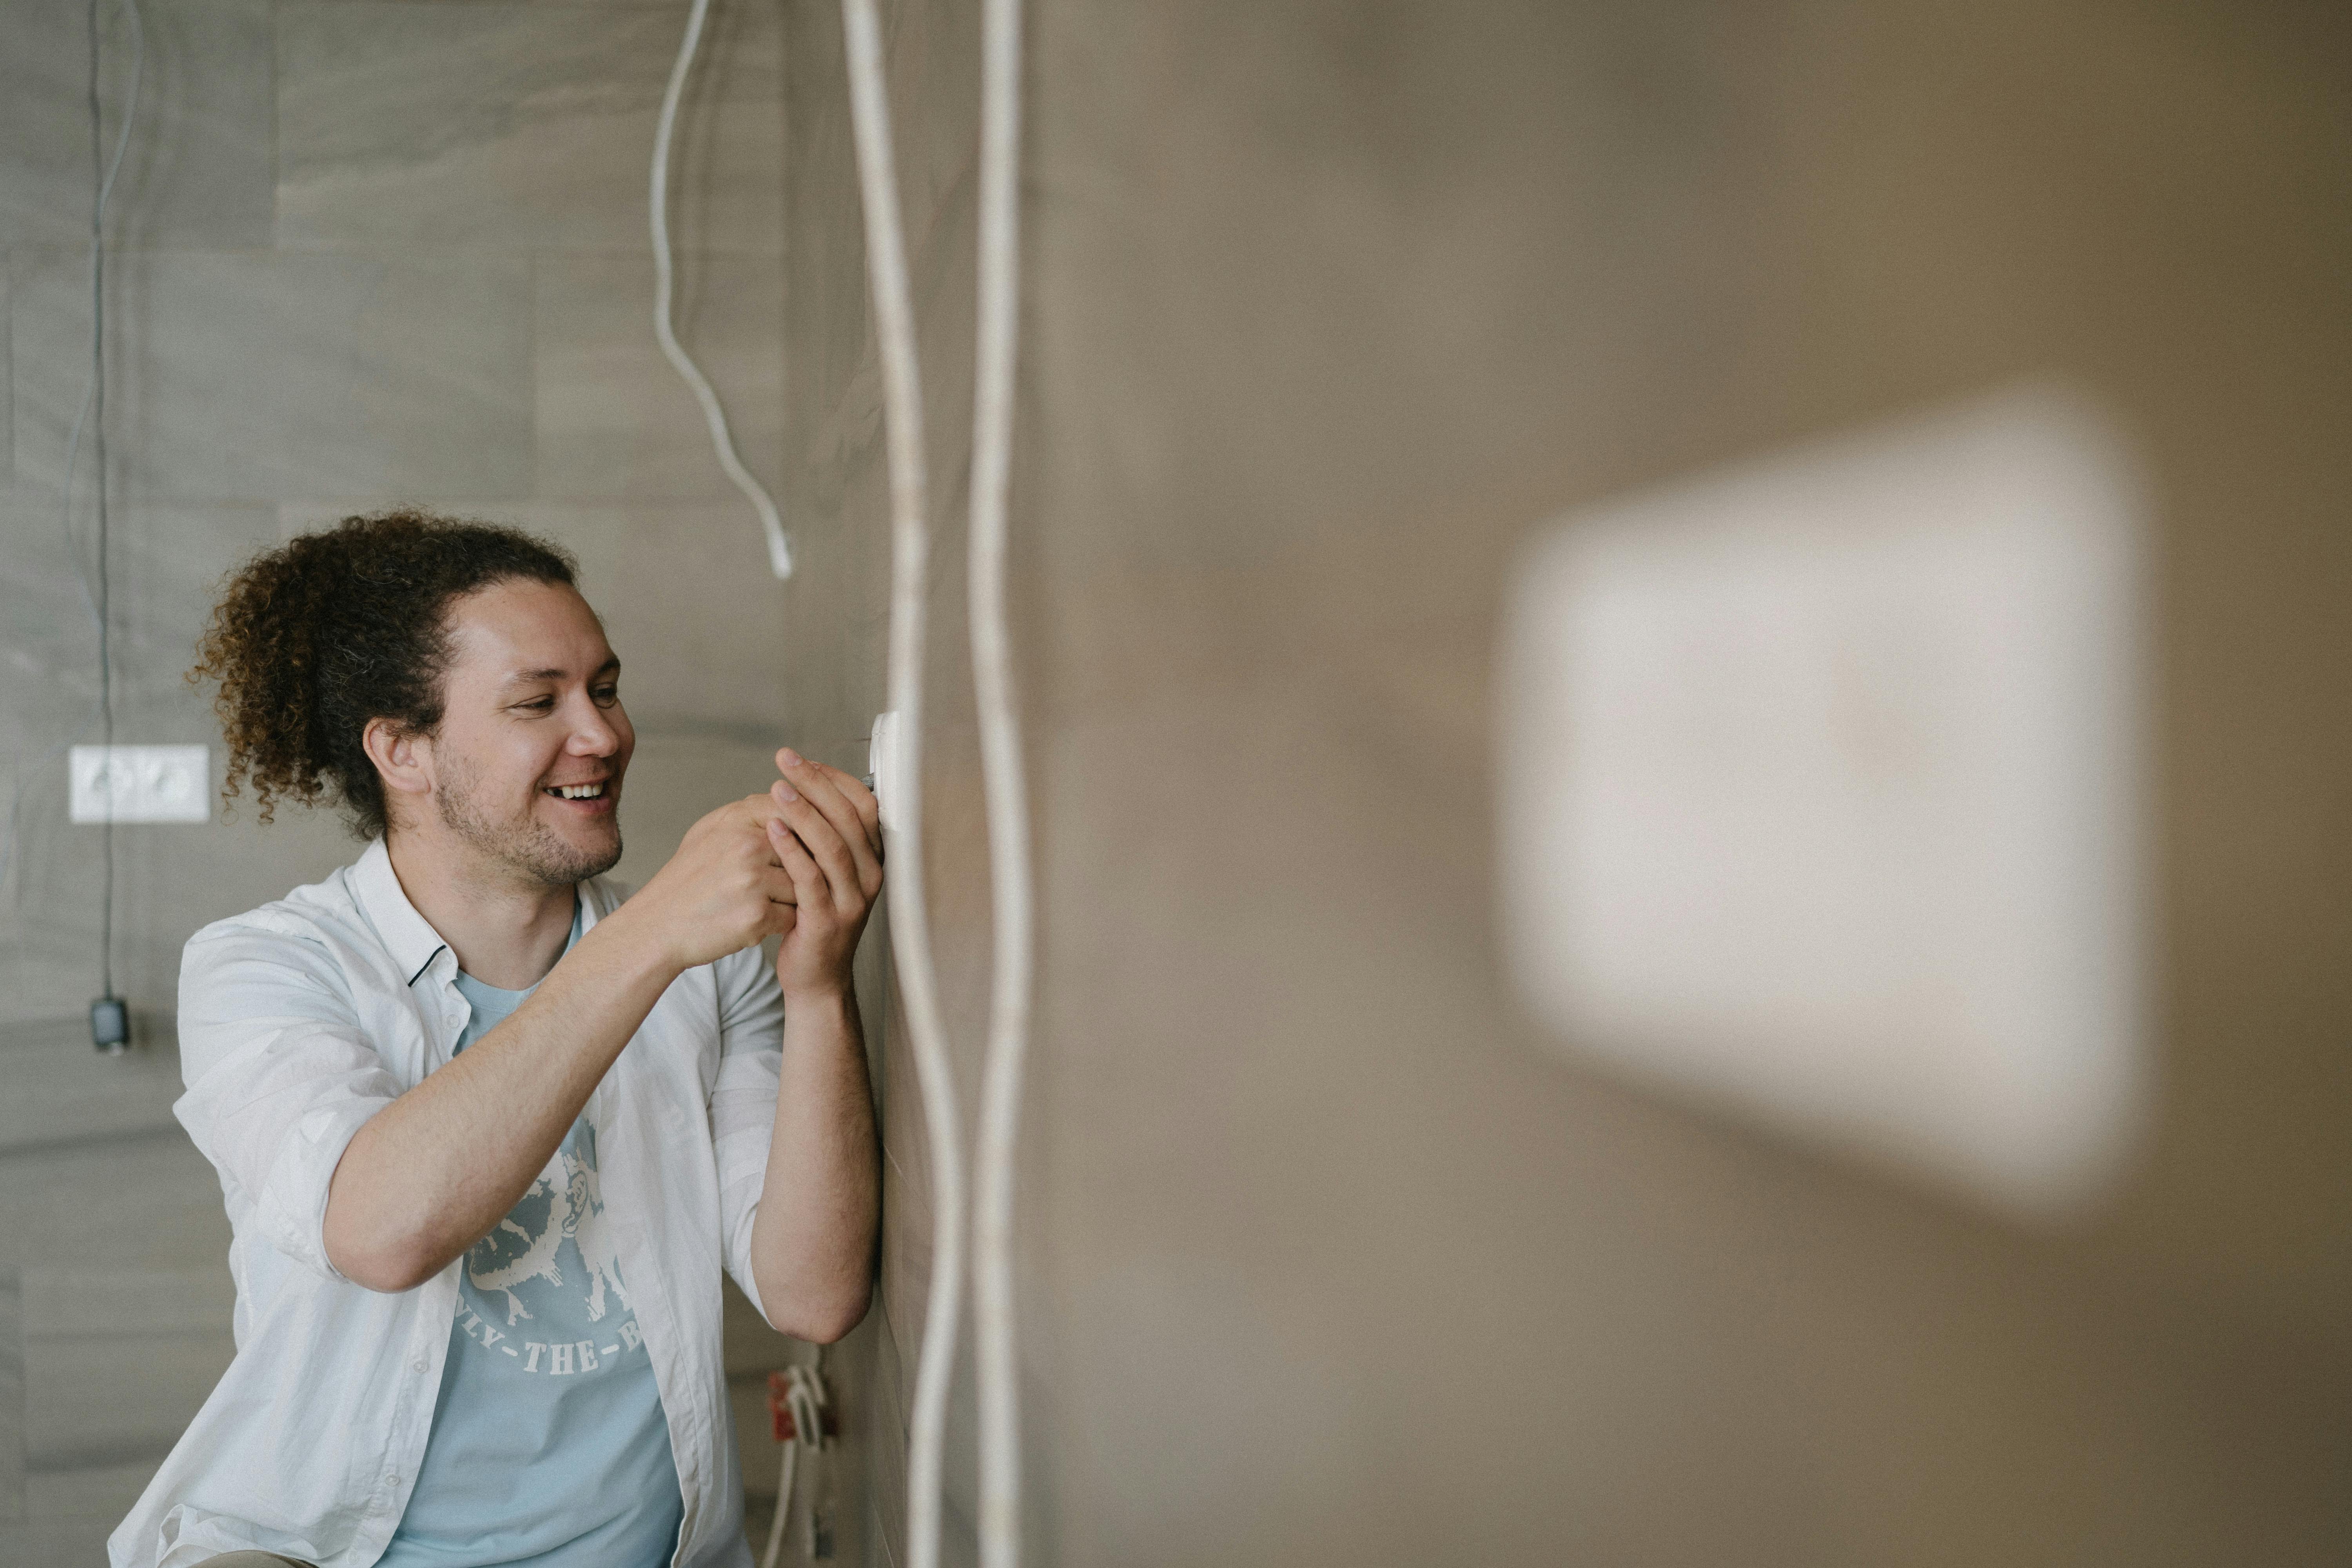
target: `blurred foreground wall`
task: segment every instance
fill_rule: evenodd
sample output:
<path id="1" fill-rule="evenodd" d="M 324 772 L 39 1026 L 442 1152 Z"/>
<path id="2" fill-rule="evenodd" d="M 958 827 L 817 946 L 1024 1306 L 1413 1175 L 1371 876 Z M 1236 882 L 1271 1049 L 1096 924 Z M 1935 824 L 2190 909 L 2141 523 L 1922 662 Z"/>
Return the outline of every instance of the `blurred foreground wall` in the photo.
<path id="1" fill-rule="evenodd" d="M 2352 377 L 2352 37 L 2319 5 L 1195 4 L 1126 6 L 1038 0 L 1031 7 L 1016 607 L 1045 921 L 1020 1212 L 1032 1560 L 1063 1563 L 2338 1563 L 2352 1556 L 2352 1059 L 2347 1059 L 2347 768 Z M 1515 546 L 1541 519 L 1642 485 L 2027 379 L 2058 377 L 2107 407 L 2147 465 L 2155 531 L 2157 1106 L 2116 1195 L 2081 1224 L 2041 1231 L 1568 1067 L 1510 999 L 1497 957 L 1491 661 Z M 929 855 L 968 1112 L 984 1016 L 986 886 L 961 604 L 971 314 L 973 7 L 927 0 L 889 9 L 896 118 L 926 353 L 936 523 Z M 809 718 L 855 738 L 880 698 L 882 454 L 834 9 L 788 10 L 788 441 L 822 515 L 810 560 L 840 595 L 791 633 Z M 885 1561 L 905 1561 L 900 1447 L 928 1258 L 927 1161 L 897 1021 L 887 1039 L 888 1232 L 866 1427 Z M 970 1556 L 970 1355 L 959 1383 L 950 1562 Z"/>

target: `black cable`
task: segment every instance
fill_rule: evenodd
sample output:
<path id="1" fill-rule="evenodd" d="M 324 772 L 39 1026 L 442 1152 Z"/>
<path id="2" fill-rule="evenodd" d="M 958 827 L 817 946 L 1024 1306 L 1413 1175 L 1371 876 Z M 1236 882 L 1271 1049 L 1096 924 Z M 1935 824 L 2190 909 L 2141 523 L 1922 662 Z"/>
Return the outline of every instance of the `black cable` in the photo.
<path id="1" fill-rule="evenodd" d="M 111 685 L 109 477 L 106 434 L 105 298 L 104 212 L 110 185 L 102 135 L 100 0 L 92 0 L 89 7 L 89 105 L 93 176 L 91 246 L 93 448 L 96 466 L 97 576 L 96 582 L 101 743 L 111 749 L 114 735 Z M 114 1001 L 111 970 L 114 876 L 114 826 L 110 807 L 102 824 L 101 965 L 101 1001 Z"/>
<path id="2" fill-rule="evenodd" d="M 104 369 L 104 279 L 103 222 L 136 119 L 144 64 L 143 24 L 137 0 L 118 0 L 131 26 L 132 56 L 122 121 L 110 161 L 101 161 L 102 126 L 100 0 L 91 0 L 89 20 L 89 102 L 93 141 L 94 200 L 91 226 L 93 327 L 90 383 L 73 423 L 64 467 L 59 523 L 66 548 L 100 637 L 100 689 L 97 713 L 110 746 L 113 730 L 110 632 L 110 518 L 102 429 L 102 391 Z M 104 869 L 101 917 L 101 997 L 92 1006 L 93 1040 L 103 1049 L 120 1049 L 129 1042 L 125 1005 L 111 994 L 111 951 L 114 858 L 110 816 L 103 820 Z M 73 526 L 74 492 L 83 437 L 94 409 L 100 410 L 98 583 L 94 585 Z M 39 757 L 14 763 L 5 836 L 0 836 L 0 885 L 6 885 L 10 871 L 19 871 L 15 887 L 21 903 L 22 820 L 26 773 L 37 773 L 70 750 L 90 723 L 89 718 Z"/>
<path id="3" fill-rule="evenodd" d="M 99 630 L 100 718 L 110 771 L 108 809 L 101 821 L 102 855 L 100 951 L 101 994 L 90 1006 L 93 1045 L 112 1054 L 128 1048 L 131 1034 L 126 1003 L 115 995 L 112 979 L 115 864 L 114 825 L 111 811 L 114 722 L 111 666 L 110 479 L 105 436 L 105 216 L 136 118 L 144 58 L 143 27 L 137 0 L 118 0 L 131 25 L 132 50 L 130 82 L 116 144 L 110 161 L 103 153 L 101 0 L 90 0 L 89 17 L 89 102 L 93 153 L 94 198 L 91 219 L 91 378 L 81 417 L 91 418 L 97 474 L 97 577 L 94 586 L 81 571 L 79 549 L 74 553 Z M 71 495 L 82 425 L 79 416 L 68 454 L 64 522 L 71 543 Z"/>

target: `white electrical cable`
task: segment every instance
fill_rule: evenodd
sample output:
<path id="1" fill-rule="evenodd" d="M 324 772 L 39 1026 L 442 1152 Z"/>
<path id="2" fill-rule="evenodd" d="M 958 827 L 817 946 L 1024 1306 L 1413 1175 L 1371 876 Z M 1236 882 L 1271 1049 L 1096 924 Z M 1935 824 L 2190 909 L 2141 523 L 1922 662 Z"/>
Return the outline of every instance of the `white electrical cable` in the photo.
<path id="1" fill-rule="evenodd" d="M 1034 901 L 1029 822 L 1007 626 L 1005 563 L 1018 320 L 1018 224 L 1022 13 L 1020 0 L 983 0 L 978 255 L 978 331 L 970 540 L 970 622 L 992 873 L 994 949 L 991 1010 L 975 1153 L 974 1269 L 982 1568 L 1016 1568 L 1021 1559 L 1021 1466 L 1013 1235 L 1017 1126 L 1034 980 Z"/>
<path id="2" fill-rule="evenodd" d="M 799 1445 L 797 1439 L 783 1443 L 779 1488 L 775 1510 L 761 1568 L 776 1568 L 791 1504 L 795 1479 L 795 1466 Z"/>
<path id="3" fill-rule="evenodd" d="M 794 1435 L 783 1444 L 777 1502 L 761 1568 L 776 1568 L 793 1502 L 798 1451 L 804 1446 L 810 1449 L 814 1467 L 824 1446 L 824 1409 L 828 1402 L 821 1370 L 823 1346 L 819 1347 L 818 1369 L 794 1364 L 787 1370 L 786 1405 Z M 816 1499 L 811 1499 L 810 1521 L 814 1534 Z"/>
<path id="4" fill-rule="evenodd" d="M 854 136 L 864 209 L 870 289 L 882 377 L 893 546 L 893 573 L 887 683 L 898 760 L 885 825 L 887 857 L 896 889 L 889 922 L 930 1148 L 933 1221 L 931 1275 L 908 1436 L 908 1534 L 910 1568 L 938 1568 L 943 1440 L 956 1340 L 963 1264 L 964 1167 L 953 1073 L 939 1013 L 922 866 L 922 673 L 929 538 L 924 441 L 914 324 L 895 176 L 886 70 L 875 0 L 842 0 Z"/>
<path id="5" fill-rule="evenodd" d="M 694 0 L 684 37 L 660 109 L 651 169 L 649 213 L 656 270 L 656 332 L 661 350 L 699 403 L 719 462 L 728 477 L 756 510 L 764 533 L 772 574 L 780 580 L 789 578 L 793 571 L 790 545 L 774 502 L 737 456 L 724 410 L 714 389 L 677 341 L 672 324 L 673 265 L 667 212 L 669 153 L 677 114 L 705 21 L 709 0 Z"/>

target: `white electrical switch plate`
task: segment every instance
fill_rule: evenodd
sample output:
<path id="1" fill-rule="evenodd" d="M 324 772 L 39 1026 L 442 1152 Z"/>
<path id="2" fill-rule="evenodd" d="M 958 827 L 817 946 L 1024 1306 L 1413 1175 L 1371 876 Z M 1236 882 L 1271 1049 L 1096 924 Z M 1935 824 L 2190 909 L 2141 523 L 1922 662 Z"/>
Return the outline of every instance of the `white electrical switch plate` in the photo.
<path id="1" fill-rule="evenodd" d="M 899 784 L 900 754 L 898 743 L 898 717 L 895 710 L 877 714 L 870 728 L 868 764 L 880 818 L 884 827 L 894 831 L 901 827 L 903 808 Z"/>
<path id="2" fill-rule="evenodd" d="M 205 823 L 211 817 L 209 752 L 205 745 L 76 745 L 69 752 L 69 819 L 75 824 L 125 823 Z"/>
<path id="3" fill-rule="evenodd" d="M 2024 391 L 1900 426 L 1865 433 L 1576 515 L 1542 532 L 1522 560 L 1502 652 L 1501 871 L 1508 965 L 1519 993 L 1570 1054 L 1799 1136 L 1903 1165 L 2029 1217 L 2062 1215 L 2098 1196 L 2126 1151 L 2148 1076 L 2142 992 L 2142 584 L 2137 488 L 2120 447 L 2084 405 L 2053 391 Z"/>

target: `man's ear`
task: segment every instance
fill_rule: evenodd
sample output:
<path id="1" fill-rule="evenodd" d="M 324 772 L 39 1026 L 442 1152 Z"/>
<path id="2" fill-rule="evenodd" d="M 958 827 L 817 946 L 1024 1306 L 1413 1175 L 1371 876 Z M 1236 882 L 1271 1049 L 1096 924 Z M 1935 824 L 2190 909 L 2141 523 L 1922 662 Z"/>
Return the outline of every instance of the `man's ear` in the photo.
<path id="1" fill-rule="evenodd" d="M 399 726 L 388 719 L 380 717 L 369 720 L 362 731 L 362 747 L 379 774 L 389 795 L 404 795 L 417 799 L 429 795 L 435 787 L 434 759 L 430 738 Z"/>

